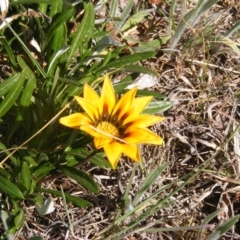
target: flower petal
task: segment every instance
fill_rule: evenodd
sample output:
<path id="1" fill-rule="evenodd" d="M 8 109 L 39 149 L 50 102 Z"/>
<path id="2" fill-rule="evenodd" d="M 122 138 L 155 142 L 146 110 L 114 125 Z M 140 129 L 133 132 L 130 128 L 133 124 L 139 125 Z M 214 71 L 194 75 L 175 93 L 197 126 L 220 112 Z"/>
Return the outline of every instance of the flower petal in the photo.
<path id="1" fill-rule="evenodd" d="M 129 143 L 130 144 L 138 144 L 143 143 L 160 145 L 163 143 L 163 139 L 159 136 L 155 134 L 151 131 L 149 129 L 143 128 L 139 128 L 129 127 L 125 132 L 125 137 L 123 137 L 123 139 L 124 141 Z"/>
<path id="2" fill-rule="evenodd" d="M 126 117 L 123 122 L 123 125 L 131 121 L 142 112 L 152 99 L 152 96 L 149 96 L 145 97 L 141 97 L 133 99 L 132 103 L 128 111 L 128 114 L 126 114 Z"/>
<path id="3" fill-rule="evenodd" d="M 103 147 L 106 155 L 109 161 L 112 166 L 113 169 L 115 169 L 117 165 L 118 161 L 119 162 L 122 151 L 122 145 L 116 142 L 110 142 L 112 143 L 108 144 Z"/>
<path id="4" fill-rule="evenodd" d="M 94 147 L 95 145 L 96 149 L 100 149 L 101 148 L 105 145 L 110 143 L 112 140 L 112 138 L 108 137 L 103 138 L 101 137 L 95 137 L 94 140 Z"/>
<path id="5" fill-rule="evenodd" d="M 94 137 L 98 137 L 101 135 L 94 129 L 96 129 L 93 125 L 89 124 L 90 125 L 85 125 L 80 127 L 80 130 L 84 131 L 90 135 Z"/>
<path id="6" fill-rule="evenodd" d="M 95 120 L 99 118 L 99 114 L 98 110 L 91 102 L 87 101 L 83 98 L 76 96 L 75 97 L 75 98 L 79 104 L 80 104 L 83 109 L 88 115 L 92 120 L 93 121 L 97 121 Z"/>
<path id="7" fill-rule="evenodd" d="M 141 159 L 140 155 L 140 151 L 138 146 L 134 144 L 135 145 L 131 144 L 132 145 L 128 144 L 122 144 L 122 152 L 131 159 L 137 162 L 140 162 Z"/>
<path id="8" fill-rule="evenodd" d="M 101 98 L 101 102 L 102 106 L 101 113 L 108 113 L 109 115 L 111 114 L 116 103 L 116 95 L 111 82 L 108 74 L 106 74 L 104 78 L 103 89 L 102 87 Z"/>
<path id="9" fill-rule="evenodd" d="M 92 122 L 88 117 L 81 113 L 75 113 L 68 116 L 64 117 L 63 117 L 59 119 L 59 123 L 60 123 L 65 126 L 77 129 L 80 129 L 81 126 L 86 125 L 92 124 Z"/>
<path id="10" fill-rule="evenodd" d="M 103 109 L 100 109 L 100 98 L 94 89 L 92 88 L 87 84 L 85 84 L 84 87 L 84 99 L 89 102 L 97 109 L 98 109 L 98 113 L 99 112 Z"/>
<path id="11" fill-rule="evenodd" d="M 145 128 L 154 124 L 163 120 L 164 120 L 164 117 L 162 117 L 151 115 L 140 115 L 136 117 L 135 116 L 135 120 L 134 117 L 132 121 L 127 123 L 127 126 L 130 126 L 136 128 Z"/>
<path id="12" fill-rule="evenodd" d="M 120 119 L 121 121 L 122 116 L 123 118 L 125 113 L 126 114 L 129 110 L 132 104 L 132 102 L 135 96 L 137 91 L 137 87 L 130 90 L 122 96 L 120 100 L 118 102 L 115 108 L 114 109 L 113 115 L 115 115 L 119 121 Z"/>

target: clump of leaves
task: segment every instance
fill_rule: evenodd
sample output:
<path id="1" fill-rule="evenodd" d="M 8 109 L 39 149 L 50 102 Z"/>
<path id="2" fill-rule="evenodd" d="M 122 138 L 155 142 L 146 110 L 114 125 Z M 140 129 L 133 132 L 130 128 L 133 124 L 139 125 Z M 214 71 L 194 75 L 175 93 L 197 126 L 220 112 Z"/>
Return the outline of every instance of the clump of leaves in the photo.
<path id="1" fill-rule="evenodd" d="M 49 180 L 48 176 L 56 173 L 55 178 L 64 174 L 75 180 L 88 191 L 98 193 L 99 187 L 90 175 L 76 168 L 88 160 L 99 167 L 111 167 L 105 159 L 103 153 L 94 151 L 87 146 L 92 140 L 84 134 L 77 131 L 67 130 L 60 126 L 57 119 L 63 111 L 73 111 L 77 108 L 72 96 L 82 94 L 84 82 L 90 84 L 97 90 L 104 73 L 123 72 L 157 74 L 149 69 L 140 65 L 139 61 L 153 57 L 156 53 L 151 51 L 137 52 L 131 52 L 123 44 L 119 46 L 113 43 L 105 43 L 104 38 L 109 37 L 110 33 L 104 30 L 105 25 L 96 25 L 95 20 L 95 10 L 92 3 L 79 1 L 74 4 L 60 0 L 53 1 L 48 0 L 30 1 L 12 1 L 9 6 L 7 17 L 3 18 L 0 26 L 1 36 L 1 56 L 4 66 L 1 71 L 0 96 L 1 100 L 0 107 L 0 154 L 1 158 L 0 179 L 0 188 L 4 195 L 3 199 L 8 200 L 10 215 L 5 210 L 1 216 L 5 223 L 5 228 L 10 236 L 24 224 L 24 213 L 20 202 L 27 199 L 39 205 L 43 203 L 42 192 L 62 197 L 61 191 L 44 188 L 41 184 Z M 160 101 L 165 97 L 158 94 L 159 101 L 153 102 L 150 107 L 151 113 L 162 112 L 170 107 L 171 103 L 167 101 Z M 66 192 L 64 195 L 67 200 L 80 207 L 87 207 L 93 204 L 82 198 L 71 195 Z M 115 86 L 115 91 L 119 94 L 123 93 L 126 86 L 132 82 L 134 75 L 129 75 Z M 140 92 L 140 95 L 149 95 L 150 91 Z"/>

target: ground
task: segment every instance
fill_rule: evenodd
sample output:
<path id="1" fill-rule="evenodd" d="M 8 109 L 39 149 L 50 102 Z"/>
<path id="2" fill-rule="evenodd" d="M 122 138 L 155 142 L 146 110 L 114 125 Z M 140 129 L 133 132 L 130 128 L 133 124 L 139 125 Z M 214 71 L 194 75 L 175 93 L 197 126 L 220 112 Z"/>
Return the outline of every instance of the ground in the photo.
<path id="1" fill-rule="evenodd" d="M 84 168 L 98 183 L 100 187 L 100 193 L 96 195 L 88 192 L 74 181 L 66 177 L 61 177 L 55 180 L 44 183 L 46 188 L 59 189 L 61 184 L 65 191 L 88 200 L 93 203 L 93 207 L 87 208 L 80 208 L 67 203 L 67 212 L 62 199 L 54 198 L 56 210 L 49 215 L 39 216 L 34 208 L 30 203 L 26 202 L 24 207 L 26 211 L 26 221 L 22 229 L 17 232 L 14 239 L 25 239 L 32 236 L 40 235 L 45 239 L 104 239 L 128 226 L 128 222 L 144 213 L 148 207 L 171 195 L 167 200 L 162 202 L 152 215 L 147 217 L 139 223 L 132 233 L 122 239 L 140 240 L 155 239 L 192 240 L 197 239 L 201 224 L 206 227 L 200 239 L 205 239 L 221 224 L 240 213 L 239 177 L 240 173 L 240 135 L 239 131 L 240 111 L 239 93 L 240 89 L 240 74 L 239 53 L 228 43 L 224 43 L 221 39 L 240 19 L 239 2 L 223 0 L 215 4 L 193 27 L 189 26 L 184 33 L 174 51 L 170 52 L 171 47 L 168 42 L 163 45 L 154 58 L 141 63 L 159 74 L 157 84 L 148 90 L 163 94 L 172 102 L 173 106 L 167 111 L 163 113 L 164 121 L 152 127 L 152 130 L 164 138 L 164 146 L 142 146 L 142 153 L 143 165 L 137 165 L 129 193 L 130 199 L 134 197 L 144 179 L 157 167 L 165 163 L 169 164 L 156 179 L 154 183 L 141 198 L 142 201 L 158 191 L 163 189 L 149 204 L 119 225 L 112 226 L 106 234 L 98 234 L 113 223 L 118 211 L 122 208 L 122 199 L 130 180 L 133 169 L 133 162 L 123 156 L 117 170 L 100 169 L 88 163 Z M 153 30 L 148 34 L 149 40 L 155 39 L 166 36 L 170 19 L 156 11 L 153 18 L 147 20 L 139 27 L 138 32 L 147 31 L 148 26 L 153 26 Z M 179 4 L 173 16 L 177 25 L 184 14 L 196 5 L 196 1 L 190 1 L 186 10 L 182 9 L 183 5 Z M 240 221 L 219 239 L 240 239 Z M 171 2 L 167 1 L 148 1 L 147 8 L 153 7 L 152 2 L 160 3 L 155 6 L 167 15 L 170 11 Z M 145 228 L 151 228 L 154 221 L 154 228 L 172 228 L 176 231 L 148 232 Z M 216 213 L 206 225 L 202 222 L 206 217 L 215 212 L 222 207 L 223 211 Z M 239 47 L 240 41 L 237 32 L 229 38 Z M 73 230 L 69 230 L 69 222 L 67 215 L 68 212 Z"/>

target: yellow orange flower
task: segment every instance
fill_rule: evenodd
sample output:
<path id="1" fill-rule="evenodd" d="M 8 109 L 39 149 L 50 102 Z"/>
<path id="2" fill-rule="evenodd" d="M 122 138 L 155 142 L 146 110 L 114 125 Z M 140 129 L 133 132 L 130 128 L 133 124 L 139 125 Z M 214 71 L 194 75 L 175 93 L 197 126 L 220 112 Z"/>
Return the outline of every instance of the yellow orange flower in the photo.
<path id="1" fill-rule="evenodd" d="M 154 116 L 141 113 L 151 100 L 152 96 L 141 97 L 135 98 L 137 88 L 133 88 L 126 93 L 118 100 L 108 75 L 105 75 L 102 91 L 100 96 L 87 84 L 84 85 L 83 97 L 75 96 L 76 101 L 80 104 L 85 113 L 75 113 L 65 117 L 60 118 L 59 122 L 65 126 L 81 130 L 91 135 L 94 139 L 94 144 L 97 149 L 103 148 L 106 155 L 111 165 L 115 169 L 122 153 L 124 154 L 133 160 L 139 162 L 140 160 L 140 151 L 138 145 L 144 143 L 162 145 L 163 139 L 146 128 L 164 119 L 163 117 Z"/>

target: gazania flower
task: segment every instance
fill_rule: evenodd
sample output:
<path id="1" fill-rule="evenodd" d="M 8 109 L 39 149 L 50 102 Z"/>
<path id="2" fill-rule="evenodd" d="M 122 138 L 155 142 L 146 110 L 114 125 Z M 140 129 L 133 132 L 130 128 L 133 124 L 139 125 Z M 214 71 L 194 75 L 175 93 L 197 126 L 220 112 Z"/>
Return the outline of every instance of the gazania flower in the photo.
<path id="1" fill-rule="evenodd" d="M 87 84 L 84 85 L 83 97 L 75 96 L 75 98 L 85 112 L 83 113 L 75 113 L 65 117 L 60 118 L 60 123 L 66 126 L 84 131 L 89 134 L 94 138 L 94 146 L 98 149 L 103 148 L 104 151 L 111 165 L 115 169 L 122 153 L 124 154 L 133 160 L 139 162 L 140 160 L 140 151 L 138 145 L 144 143 L 162 145 L 163 139 L 146 128 L 164 119 L 163 117 L 154 116 L 141 113 L 151 100 L 152 96 L 141 97 L 135 98 L 137 88 L 133 88 L 126 93 L 118 100 L 116 99 L 116 95 L 108 75 L 105 75 L 102 91 L 100 96 Z"/>

